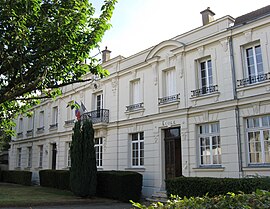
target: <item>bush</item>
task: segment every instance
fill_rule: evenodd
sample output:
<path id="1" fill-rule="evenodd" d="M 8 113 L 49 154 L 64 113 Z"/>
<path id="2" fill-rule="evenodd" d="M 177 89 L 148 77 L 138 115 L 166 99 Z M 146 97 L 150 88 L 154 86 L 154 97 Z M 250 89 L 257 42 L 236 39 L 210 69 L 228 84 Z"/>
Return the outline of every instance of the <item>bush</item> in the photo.
<path id="1" fill-rule="evenodd" d="M 270 190 L 270 177 L 242 178 L 237 179 L 235 178 L 219 178 L 197 177 L 178 177 L 178 178 L 166 180 L 166 185 L 167 195 L 170 196 L 171 194 L 180 196 L 181 197 L 203 196 L 206 194 L 211 197 L 216 195 L 225 194 L 229 192 L 237 193 L 240 191 L 248 194 L 253 192 L 257 189 Z"/>
<path id="2" fill-rule="evenodd" d="M 259 190 L 250 194 L 238 194 L 230 193 L 226 195 L 221 195 L 213 197 L 206 196 L 202 197 L 181 198 L 175 196 L 165 204 L 159 203 L 153 203 L 149 206 L 141 205 L 142 204 L 132 202 L 135 207 L 143 209 L 152 209 L 156 208 L 161 209 L 187 209 L 185 208 L 194 209 L 210 209 L 214 208 L 219 209 L 226 209 L 230 208 L 241 209 L 268 209 L 270 206 L 270 192 Z"/>
<path id="3" fill-rule="evenodd" d="M 49 187 L 66 190 L 70 190 L 70 172 L 67 170 L 41 170 L 40 172 L 39 170 L 40 185 L 45 187 Z"/>
<path id="4" fill-rule="evenodd" d="M 97 173 L 97 196 L 104 197 L 121 200 L 122 201 L 127 202 L 131 200 L 135 201 L 139 201 L 141 193 L 142 185 L 142 175 L 138 173 L 134 172 L 126 171 L 102 171 Z"/>
<path id="5" fill-rule="evenodd" d="M 32 173 L 33 172 L 27 171 L 22 171 L 8 170 L 3 170 L 2 173 L 2 181 L 4 182 L 11 183 L 20 184 L 28 186 L 31 185 Z"/>

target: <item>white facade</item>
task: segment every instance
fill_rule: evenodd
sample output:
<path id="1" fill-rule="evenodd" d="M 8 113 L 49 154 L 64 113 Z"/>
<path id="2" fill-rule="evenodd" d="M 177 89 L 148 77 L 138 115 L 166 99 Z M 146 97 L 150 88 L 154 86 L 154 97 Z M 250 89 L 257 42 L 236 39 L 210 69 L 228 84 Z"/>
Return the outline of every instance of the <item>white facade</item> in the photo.
<path id="1" fill-rule="evenodd" d="M 82 102 L 92 116 L 95 130 L 98 170 L 131 170 L 143 173 L 143 195 L 148 196 L 165 188 L 164 179 L 176 176 L 241 177 L 252 175 L 270 175 L 270 75 L 270 51 L 269 47 L 270 33 L 270 8 L 266 7 L 267 13 L 247 20 L 244 25 L 236 19 L 226 16 L 152 47 L 127 58 L 119 56 L 103 63 L 103 67 L 110 71 L 110 76 L 92 83 L 74 84 L 63 88 L 63 95 L 55 101 L 46 100 L 36 107 L 32 118 L 17 118 L 17 136 L 13 138 L 10 150 L 10 169 L 32 170 L 35 174 L 41 169 L 67 169 L 70 164 L 69 149 L 75 112 L 66 106 L 71 101 Z"/>

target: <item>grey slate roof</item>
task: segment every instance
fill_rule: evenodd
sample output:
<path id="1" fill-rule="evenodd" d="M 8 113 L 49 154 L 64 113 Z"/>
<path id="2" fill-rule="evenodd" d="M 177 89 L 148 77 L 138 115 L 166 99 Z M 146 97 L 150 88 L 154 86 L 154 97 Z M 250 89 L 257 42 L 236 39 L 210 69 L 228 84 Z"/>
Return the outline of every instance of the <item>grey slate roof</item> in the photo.
<path id="1" fill-rule="evenodd" d="M 266 6 L 257 10 L 251 12 L 241 16 L 237 17 L 235 20 L 234 26 L 240 25 L 242 24 L 246 24 L 248 22 L 264 16 L 269 15 L 270 15 L 270 5 Z"/>

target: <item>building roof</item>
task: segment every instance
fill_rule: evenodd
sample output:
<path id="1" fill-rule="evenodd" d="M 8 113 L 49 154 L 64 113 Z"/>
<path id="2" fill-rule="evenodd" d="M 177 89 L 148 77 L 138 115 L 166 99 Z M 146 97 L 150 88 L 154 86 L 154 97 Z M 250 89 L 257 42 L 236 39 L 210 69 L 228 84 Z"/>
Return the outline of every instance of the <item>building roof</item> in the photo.
<path id="1" fill-rule="evenodd" d="M 264 16 L 269 15 L 270 15 L 270 5 L 269 5 L 267 6 L 266 6 L 257 10 L 251 12 L 241 16 L 237 17 L 235 20 L 234 26 L 238 25 L 245 24 L 248 22 Z"/>

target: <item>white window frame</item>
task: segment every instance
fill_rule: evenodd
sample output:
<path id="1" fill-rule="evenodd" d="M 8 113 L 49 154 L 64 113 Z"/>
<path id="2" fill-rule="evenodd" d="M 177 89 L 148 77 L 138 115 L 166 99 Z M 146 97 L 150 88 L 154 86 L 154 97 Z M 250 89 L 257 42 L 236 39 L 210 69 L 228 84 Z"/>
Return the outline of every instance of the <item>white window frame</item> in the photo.
<path id="1" fill-rule="evenodd" d="M 33 128 L 33 116 L 29 116 L 31 117 L 28 117 L 28 131 L 31 131 Z"/>
<path id="2" fill-rule="evenodd" d="M 43 167 L 43 160 L 44 146 L 42 145 L 37 146 L 39 147 L 39 158 L 37 159 L 39 159 L 38 163 L 38 167 L 41 168 Z"/>
<path id="3" fill-rule="evenodd" d="M 43 128 L 44 126 L 44 117 L 45 113 L 43 109 L 42 111 L 39 112 L 39 128 Z"/>
<path id="4" fill-rule="evenodd" d="M 57 125 L 58 123 L 58 106 L 56 106 L 52 108 L 52 125 Z"/>
<path id="5" fill-rule="evenodd" d="M 20 168 L 21 168 L 22 164 L 22 148 L 20 147 L 21 148 L 17 148 L 17 167 Z"/>
<path id="6" fill-rule="evenodd" d="M 213 123 L 198 124 L 198 131 L 199 151 L 199 158 L 200 166 L 221 166 L 222 162 L 222 152 L 221 147 L 220 130 L 218 121 Z M 203 160 L 204 157 L 208 157 L 210 162 L 208 164 L 207 160 L 205 163 Z M 209 140 L 208 144 L 203 144 L 205 145 L 202 144 L 203 140 L 206 143 L 208 139 Z M 214 139 L 216 139 L 217 144 L 213 144 Z M 209 150 L 205 149 L 209 146 Z M 216 149 L 213 148 L 216 147 Z"/>
<path id="7" fill-rule="evenodd" d="M 141 94 L 140 90 L 141 92 L 140 84 L 141 86 L 140 81 L 140 79 L 134 79 L 136 80 L 132 80 L 130 83 L 130 89 L 131 89 L 130 93 L 131 97 L 130 102 L 131 106 L 133 104 L 137 104 L 141 102 Z"/>
<path id="8" fill-rule="evenodd" d="M 27 167 L 30 168 L 32 167 L 32 154 L 33 150 L 32 147 L 27 147 Z"/>
<path id="9" fill-rule="evenodd" d="M 66 145 L 66 164 L 68 168 L 71 167 L 71 142 L 67 142 Z"/>
<path id="10" fill-rule="evenodd" d="M 213 86 L 213 78 L 214 80 L 213 71 L 213 64 L 210 56 L 209 58 L 207 58 L 199 60 L 198 65 L 199 73 L 198 71 L 199 77 L 199 85 L 201 89 L 205 88 L 205 89 L 211 86 Z M 202 72 L 205 71 L 205 76 L 203 77 Z M 205 79 L 205 84 L 203 84 L 203 78 L 206 78 Z M 205 94 L 206 92 L 205 93 L 202 89 L 202 94 Z M 204 69 L 202 68 L 202 64 L 204 64 Z M 209 63 L 211 63 L 211 66 L 209 66 Z"/>
<path id="11" fill-rule="evenodd" d="M 101 137 L 96 138 L 94 140 L 94 144 L 95 144 L 94 146 L 96 154 L 96 164 L 98 168 L 102 167 L 103 165 L 103 138 Z"/>
<path id="12" fill-rule="evenodd" d="M 259 116 L 246 118 L 246 137 L 247 141 L 248 161 L 249 165 L 263 165 L 267 164 L 270 165 L 270 115 L 265 115 L 263 116 Z M 255 147 L 253 147 L 254 152 L 251 152 L 251 143 Z M 257 160 L 259 154 L 260 156 L 261 154 L 261 160 Z M 254 157 L 253 161 L 251 155 L 252 154 L 254 154 L 253 159 Z M 264 136 L 268 136 L 266 141 Z M 251 142 L 251 139 L 255 139 L 252 143 Z M 254 138 L 249 137 L 253 135 Z M 259 137 L 256 139 L 256 135 Z M 259 145 L 256 147 L 257 143 Z M 267 148 L 266 144 L 267 146 L 268 144 L 268 150 Z M 267 157 L 268 155 L 268 159 L 267 161 Z"/>
<path id="13" fill-rule="evenodd" d="M 21 116 L 19 119 L 18 132 L 19 133 L 23 133 L 24 125 L 23 119 Z"/>
<path id="14" fill-rule="evenodd" d="M 247 47 L 244 47 L 245 60 L 246 70 L 246 74 L 248 78 L 264 74 L 263 64 L 262 49 L 260 43 L 256 43 L 256 44 L 245 46 Z M 251 55 L 253 56 L 248 56 L 248 50 L 251 49 L 252 54 Z M 257 67 L 260 65 L 262 65 L 262 72 L 259 72 L 259 68 Z M 254 68 L 254 73 L 250 71 L 250 66 L 253 66 Z M 249 59 L 252 59 L 253 65 L 249 65 Z M 256 53 L 256 48 L 259 47 L 260 51 L 260 53 Z M 261 62 L 258 60 L 261 59 Z M 258 59 L 258 55 L 260 56 Z"/>
<path id="15" fill-rule="evenodd" d="M 176 85 L 176 70 L 175 68 L 171 68 L 163 71 L 164 77 L 164 95 L 165 97 L 170 96 L 176 95 L 177 94 Z"/>
<path id="16" fill-rule="evenodd" d="M 132 133 L 131 136 L 131 167 L 135 168 L 138 167 L 143 167 L 144 165 L 144 132 L 139 132 L 137 133 Z"/>

